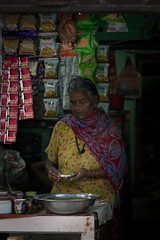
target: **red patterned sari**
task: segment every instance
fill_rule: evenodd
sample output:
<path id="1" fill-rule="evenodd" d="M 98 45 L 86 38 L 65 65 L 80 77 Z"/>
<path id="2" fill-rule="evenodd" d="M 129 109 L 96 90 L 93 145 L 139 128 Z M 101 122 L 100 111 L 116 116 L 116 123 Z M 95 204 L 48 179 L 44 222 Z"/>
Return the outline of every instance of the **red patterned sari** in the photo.
<path id="1" fill-rule="evenodd" d="M 104 111 L 100 109 L 96 109 L 90 116 L 90 117 L 82 120 L 78 120 L 73 114 L 68 114 L 62 119 L 67 125 L 71 127 L 75 134 L 78 138 L 84 141 L 89 148 L 91 152 L 96 158 L 99 162 L 103 168 L 105 173 L 106 174 L 115 190 L 118 191 L 122 183 L 123 178 L 127 167 L 127 162 L 124 145 L 122 140 L 121 131 L 118 125 L 116 120 L 107 115 Z"/>

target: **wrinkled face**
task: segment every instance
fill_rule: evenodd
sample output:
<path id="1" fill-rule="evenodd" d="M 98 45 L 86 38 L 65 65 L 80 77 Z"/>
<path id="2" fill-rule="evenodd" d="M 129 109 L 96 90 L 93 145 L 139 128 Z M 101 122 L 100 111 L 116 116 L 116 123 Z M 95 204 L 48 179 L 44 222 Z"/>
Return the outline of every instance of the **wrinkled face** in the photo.
<path id="1" fill-rule="evenodd" d="M 89 117 L 94 110 L 97 103 L 97 97 L 95 96 L 93 100 L 90 96 L 89 96 L 87 91 L 83 90 L 72 90 L 69 95 L 70 101 L 70 107 L 73 114 L 77 119 L 81 120 Z"/>

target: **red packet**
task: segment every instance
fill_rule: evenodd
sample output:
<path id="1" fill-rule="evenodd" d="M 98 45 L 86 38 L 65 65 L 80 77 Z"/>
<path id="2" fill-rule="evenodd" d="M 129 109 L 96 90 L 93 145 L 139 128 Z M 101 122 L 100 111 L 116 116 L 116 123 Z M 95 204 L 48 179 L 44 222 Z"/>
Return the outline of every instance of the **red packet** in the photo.
<path id="1" fill-rule="evenodd" d="M 12 92 L 10 93 L 9 94 L 9 104 L 18 105 L 18 92 Z"/>
<path id="2" fill-rule="evenodd" d="M 8 99 L 7 95 L 1 95 L 1 107 L 6 107 L 8 104 Z"/>

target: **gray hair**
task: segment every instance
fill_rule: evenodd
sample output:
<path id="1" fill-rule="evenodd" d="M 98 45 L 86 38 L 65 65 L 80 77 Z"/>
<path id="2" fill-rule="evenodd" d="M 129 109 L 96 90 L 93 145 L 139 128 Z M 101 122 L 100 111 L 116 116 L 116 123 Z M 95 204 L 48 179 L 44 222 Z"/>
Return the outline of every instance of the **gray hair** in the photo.
<path id="1" fill-rule="evenodd" d="M 93 100 L 94 95 L 95 97 L 96 95 L 99 103 L 99 94 L 96 86 L 94 82 L 88 78 L 78 77 L 74 78 L 73 78 L 70 83 L 68 89 L 68 91 L 69 95 L 71 91 L 74 90 L 84 90 L 88 92 L 89 98 L 90 96 Z"/>

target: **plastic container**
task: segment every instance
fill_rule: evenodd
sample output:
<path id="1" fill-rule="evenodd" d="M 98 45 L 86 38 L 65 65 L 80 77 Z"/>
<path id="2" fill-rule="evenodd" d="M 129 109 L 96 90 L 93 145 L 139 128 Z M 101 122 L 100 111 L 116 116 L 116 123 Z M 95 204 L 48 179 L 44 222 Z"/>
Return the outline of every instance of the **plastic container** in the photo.
<path id="1" fill-rule="evenodd" d="M 124 101 L 125 97 L 124 94 L 110 94 L 109 97 L 111 109 L 116 110 L 120 110 L 121 112 L 124 108 Z"/>
<path id="2" fill-rule="evenodd" d="M 26 200 L 24 199 L 15 199 L 14 202 L 14 212 L 17 214 L 24 214 L 26 211 Z"/>
<path id="3" fill-rule="evenodd" d="M 12 201 L 10 200 L 0 200 L 0 214 L 8 214 L 12 213 Z"/>

